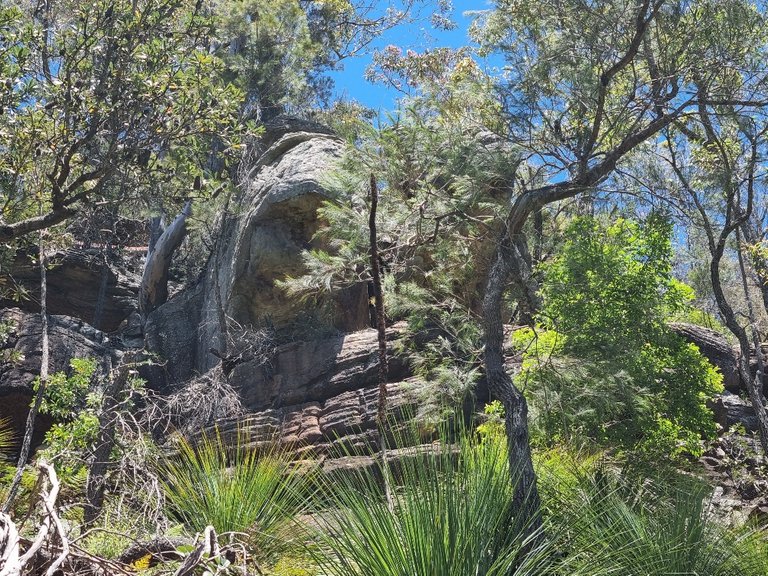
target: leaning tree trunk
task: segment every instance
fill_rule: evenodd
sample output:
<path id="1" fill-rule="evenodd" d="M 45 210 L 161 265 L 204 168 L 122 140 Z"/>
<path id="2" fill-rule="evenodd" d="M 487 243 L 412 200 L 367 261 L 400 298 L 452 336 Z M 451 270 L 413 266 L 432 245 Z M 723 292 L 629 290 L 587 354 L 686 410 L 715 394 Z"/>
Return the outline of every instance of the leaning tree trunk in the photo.
<path id="1" fill-rule="evenodd" d="M 148 252 L 139 291 L 139 310 L 143 319 L 153 310 L 168 299 L 168 276 L 172 258 L 175 251 L 181 244 L 186 234 L 186 223 L 192 211 L 192 201 L 188 200 L 182 210 L 157 240 L 152 250 Z"/>
<path id="2" fill-rule="evenodd" d="M 762 393 L 762 375 L 759 363 L 757 375 L 753 378 L 750 372 L 749 361 L 751 349 L 750 339 L 745 329 L 738 322 L 735 313 L 723 291 L 720 274 L 720 263 L 722 259 L 729 230 L 737 228 L 738 224 L 723 229 L 717 242 L 713 240 L 714 236 L 711 231 L 711 224 L 707 230 L 711 244 L 710 249 L 712 256 L 710 263 L 710 277 L 715 299 L 725 324 L 731 333 L 735 335 L 739 344 L 740 354 L 738 367 L 742 381 L 747 388 L 750 400 L 758 421 L 758 429 L 765 458 L 768 457 L 768 416 L 765 409 Z M 761 352 L 759 342 L 757 342 L 757 350 Z"/>
<path id="3" fill-rule="evenodd" d="M 768 415 L 765 408 L 765 399 L 762 392 L 765 369 L 765 362 L 762 351 L 761 340 L 757 327 L 757 322 L 751 295 L 749 291 L 748 280 L 743 254 L 743 247 L 738 227 L 736 231 L 738 261 L 744 295 L 747 304 L 749 324 L 754 345 L 757 364 L 756 376 L 752 378 L 749 369 L 749 341 L 746 334 L 746 329 L 739 338 L 741 352 L 740 365 L 740 371 L 747 386 L 749 397 L 757 418 L 764 458 L 768 458 Z"/>
<path id="4" fill-rule="evenodd" d="M 8 513 L 17 494 L 25 467 L 29 456 L 36 418 L 43 400 L 49 376 L 49 337 L 48 332 L 46 260 L 43 230 L 39 235 L 39 256 L 40 290 L 41 343 L 41 363 L 38 387 L 34 402 L 28 414 L 25 426 L 25 431 L 16 469 L 2 512 Z"/>
<path id="5" fill-rule="evenodd" d="M 514 487 L 513 504 L 519 524 L 530 534 L 540 529 L 542 522 L 540 500 L 537 487 L 537 482 L 530 449 L 527 416 L 528 412 L 527 401 L 521 392 L 516 387 L 504 367 L 503 343 L 504 335 L 502 316 L 504 290 L 510 276 L 510 253 L 509 240 L 505 237 L 499 245 L 489 273 L 483 304 L 483 310 L 485 333 L 485 370 L 489 389 L 492 395 L 501 401 L 505 410 L 505 426 L 508 448 L 508 457 L 511 479 Z"/>

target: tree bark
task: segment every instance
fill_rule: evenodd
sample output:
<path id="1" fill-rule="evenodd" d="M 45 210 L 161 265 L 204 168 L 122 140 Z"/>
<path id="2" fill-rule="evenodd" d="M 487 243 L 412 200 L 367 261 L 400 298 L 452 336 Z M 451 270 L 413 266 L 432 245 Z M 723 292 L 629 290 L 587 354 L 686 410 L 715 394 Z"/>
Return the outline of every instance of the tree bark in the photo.
<path id="1" fill-rule="evenodd" d="M 186 222 L 192 211 L 192 202 L 190 199 L 174 220 L 165 230 L 158 239 L 152 251 L 148 252 L 139 292 L 139 311 L 144 319 L 155 308 L 166 301 L 168 297 L 168 291 L 167 287 L 169 270 L 174 252 L 181 244 L 186 234 Z"/>
<path id="2" fill-rule="evenodd" d="M 743 248 L 738 227 L 736 231 L 737 243 L 737 254 L 744 295 L 747 302 L 749 325 L 754 346 L 757 363 L 756 375 L 752 379 L 749 370 L 749 343 L 745 329 L 743 336 L 739 338 L 741 352 L 740 367 L 742 374 L 746 376 L 746 381 L 750 401 L 757 417 L 760 439 L 764 454 L 764 458 L 768 458 L 768 415 L 765 408 L 765 399 L 762 392 L 765 369 L 765 363 L 762 351 L 761 340 L 757 327 L 757 323 L 751 296 L 749 292 L 748 279 L 744 262 Z"/>
<path id="3" fill-rule="evenodd" d="M 386 386 L 388 375 L 388 368 L 386 334 L 386 323 L 380 271 L 379 255 L 377 243 L 377 235 L 376 218 L 378 202 L 378 192 L 375 177 L 371 173 L 370 184 L 371 201 L 369 219 L 370 251 L 371 272 L 374 295 L 374 303 L 376 315 L 376 325 L 378 336 L 378 351 L 379 365 L 378 369 L 379 393 L 377 419 L 382 429 L 386 422 L 387 391 Z"/>
<path id="4" fill-rule="evenodd" d="M 378 372 L 378 393 L 377 424 L 385 494 L 388 505 L 393 509 L 393 499 L 391 490 L 389 473 L 387 467 L 386 417 L 387 401 L 388 364 L 386 338 L 386 322 L 380 270 L 376 221 L 378 201 L 378 191 L 375 176 L 370 174 L 370 196 L 369 231 L 371 274 L 374 293 L 374 303 L 376 314 L 376 324 L 378 340 L 378 357 L 379 361 Z"/>
<path id="5" fill-rule="evenodd" d="M 738 340 L 740 352 L 739 365 L 739 371 L 742 381 L 746 385 L 752 406 L 756 414 L 761 443 L 764 452 L 764 456 L 768 456 L 768 420 L 762 396 L 762 384 L 761 371 L 758 363 L 758 372 L 754 379 L 751 375 L 749 366 L 750 350 L 750 340 L 746 331 L 737 321 L 735 312 L 728 301 L 723 291 L 720 275 L 720 265 L 724 252 L 726 241 L 731 231 L 735 230 L 739 224 L 727 221 L 716 243 L 708 219 L 706 219 L 707 231 L 710 241 L 710 249 L 712 256 L 710 264 L 710 276 L 715 299 L 724 321 L 729 330 Z"/>
<path id="6" fill-rule="evenodd" d="M 23 471 L 29 456 L 36 418 L 43 400 L 49 376 L 49 345 L 47 303 L 47 289 L 46 258 L 43 231 L 40 231 L 39 238 L 40 302 L 41 334 L 41 363 L 38 389 L 32 406 L 27 417 L 24 436 L 16 470 L 5 502 L 2 508 L 2 512 L 7 513 L 10 509 L 15 499 L 22 479 Z"/>
<path id="7" fill-rule="evenodd" d="M 509 468 L 514 489 L 513 504 L 519 524 L 531 535 L 542 526 L 541 505 L 537 487 L 537 481 L 530 450 L 527 418 L 528 410 L 526 398 L 516 387 L 504 367 L 503 341 L 504 337 L 502 314 L 504 291 L 510 275 L 510 261 L 512 249 L 509 244 L 509 238 L 505 235 L 498 247 L 489 274 L 483 304 L 483 311 L 485 334 L 485 365 L 486 377 L 491 394 L 502 402 L 505 410 L 505 427 L 507 440 Z"/>

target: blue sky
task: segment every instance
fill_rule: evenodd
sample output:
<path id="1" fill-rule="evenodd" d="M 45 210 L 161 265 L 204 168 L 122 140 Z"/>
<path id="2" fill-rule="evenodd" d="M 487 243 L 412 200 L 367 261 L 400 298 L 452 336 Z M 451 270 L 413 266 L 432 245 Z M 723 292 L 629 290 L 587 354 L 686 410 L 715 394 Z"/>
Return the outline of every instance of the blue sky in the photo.
<path id="1" fill-rule="evenodd" d="M 400 47 L 404 50 L 411 49 L 418 51 L 439 47 L 460 47 L 469 43 L 467 31 L 472 18 L 464 16 L 464 12 L 488 9 L 491 3 L 486 0 L 454 0 L 452 16 L 458 27 L 450 31 L 437 30 L 431 26 L 429 19 L 431 5 L 422 9 L 423 15 L 413 22 L 401 25 L 389 31 L 372 44 L 371 50 L 392 44 Z M 367 82 L 364 78 L 365 69 L 371 62 L 370 50 L 367 54 L 345 60 L 343 64 L 344 68 L 331 74 L 335 82 L 335 95 L 354 99 L 376 111 L 383 112 L 394 109 L 399 93 L 393 88 Z M 499 61 L 489 60 L 480 64 L 486 66 L 499 65 Z"/>

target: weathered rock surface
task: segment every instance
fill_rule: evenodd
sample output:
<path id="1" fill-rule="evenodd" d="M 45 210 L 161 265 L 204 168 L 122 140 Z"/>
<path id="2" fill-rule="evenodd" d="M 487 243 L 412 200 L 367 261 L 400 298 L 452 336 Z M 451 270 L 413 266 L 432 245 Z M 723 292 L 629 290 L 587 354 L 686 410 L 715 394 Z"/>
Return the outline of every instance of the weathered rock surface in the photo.
<path id="1" fill-rule="evenodd" d="M 9 418 L 17 439 L 23 437 L 24 425 L 33 394 L 32 383 L 39 374 L 41 358 L 41 322 L 39 314 L 25 312 L 17 308 L 0 309 L 0 321 L 12 321 L 15 327 L 4 347 L 5 350 L 13 350 L 21 356 L 18 362 L 0 364 L 0 418 Z M 68 371 L 71 358 L 94 358 L 100 361 L 108 357 L 110 342 L 106 335 L 81 320 L 67 316 L 51 315 L 49 319 L 50 372 Z M 38 421 L 33 439 L 35 444 L 39 443 L 51 423 L 50 419 L 41 414 Z M 102 364 L 102 368 L 106 370 L 106 365 Z"/>
<path id="2" fill-rule="evenodd" d="M 736 393 L 747 390 L 746 386 L 742 381 L 738 371 L 738 360 L 740 356 L 740 352 L 737 346 L 732 346 L 725 337 L 713 330 L 695 325 L 683 323 L 672 323 L 671 327 L 674 331 L 688 341 L 697 345 L 703 354 L 714 366 L 718 367 L 723 375 L 725 389 L 731 392 Z M 757 372 L 757 361 L 755 352 L 753 347 L 750 354 L 750 372 L 753 378 Z M 768 396 L 768 373 L 763 380 L 763 394 Z M 768 358 L 768 344 L 763 343 L 762 350 L 764 357 Z"/>
<path id="3" fill-rule="evenodd" d="M 260 367 L 257 362 L 248 362 L 238 365 L 230 376 L 230 381 L 239 392 L 245 407 L 250 410 L 259 410 L 272 407 L 281 407 L 308 402 L 324 401 L 342 393 L 361 389 L 376 384 L 378 375 L 377 334 L 372 328 L 348 334 L 332 336 L 317 340 L 294 342 L 278 347 L 270 363 Z M 407 376 L 407 370 L 402 360 L 392 356 L 389 365 L 390 380 L 396 381 Z M 388 330 L 388 338 L 391 342 L 402 336 L 403 325 L 395 325 Z"/>
<path id="4" fill-rule="evenodd" d="M 361 450 L 375 445 L 378 395 L 378 385 L 371 385 L 334 396 L 325 400 L 259 411 L 239 420 L 232 420 L 218 423 L 219 428 L 225 435 L 234 435 L 238 428 L 247 434 L 250 440 L 255 443 L 277 440 L 302 453 L 316 455 L 339 455 L 348 449 Z M 387 384 L 388 398 L 388 415 L 394 423 L 415 415 L 419 404 L 417 391 L 418 379 L 410 378 L 401 382 L 395 382 Z"/>
<path id="5" fill-rule="evenodd" d="M 734 434 L 725 434 L 710 445 L 700 460 L 706 475 L 715 487 L 711 501 L 711 511 L 729 524 L 740 525 L 749 520 L 764 524 L 768 519 L 768 478 L 762 465 L 762 449 L 756 436 L 741 436 Z"/>
<path id="6" fill-rule="evenodd" d="M 325 335 L 352 332 L 367 327 L 369 320 L 367 289 L 364 285 L 342 291 L 313 305 L 289 296 L 276 283 L 288 276 L 300 276 L 304 271 L 301 254 L 305 250 L 321 246 L 314 236 L 320 224 L 316 210 L 328 196 L 321 185 L 325 174 L 341 154 L 343 143 L 321 126 L 284 118 L 265 135 L 263 152 L 251 170 L 250 181 L 229 211 L 233 214 L 222 223 L 222 234 L 199 285 L 173 298 L 150 315 L 146 326 L 147 341 L 162 357 L 171 358 L 182 348 L 185 356 L 180 364 L 169 368 L 168 373 L 172 381 L 180 382 L 197 372 L 204 373 L 220 362 L 210 349 L 226 354 L 221 320 L 234 319 L 239 325 Z M 255 403 L 265 402 L 270 395 L 260 391 Z M 191 345 L 191 334 L 196 335 L 196 346 Z"/>
<path id="7" fill-rule="evenodd" d="M 76 250 L 72 249 L 55 255 L 50 258 L 51 265 L 47 272 L 47 304 L 49 313 L 77 318 L 105 332 L 114 332 L 136 307 L 138 279 L 129 276 L 113 262 L 106 266 L 100 249 Z M 20 253 L 9 271 L 15 282 L 27 288 L 30 298 L 19 303 L 0 300 L 0 307 L 11 307 L 18 306 L 28 312 L 39 312 L 39 270 L 35 261 L 29 254 Z"/>
<path id="8" fill-rule="evenodd" d="M 722 426 L 724 430 L 728 430 L 737 425 L 741 425 L 749 432 L 756 432 L 758 429 L 758 423 L 756 415 L 749 400 L 726 390 L 723 394 L 717 396 L 711 403 L 716 422 Z"/>

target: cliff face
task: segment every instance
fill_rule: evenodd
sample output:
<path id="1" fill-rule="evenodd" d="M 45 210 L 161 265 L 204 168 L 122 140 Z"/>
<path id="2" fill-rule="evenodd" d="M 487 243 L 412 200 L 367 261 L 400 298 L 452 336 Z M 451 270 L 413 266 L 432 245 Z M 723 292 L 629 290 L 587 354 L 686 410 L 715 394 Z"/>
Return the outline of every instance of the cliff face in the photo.
<path id="1" fill-rule="evenodd" d="M 303 273 L 301 251 L 318 246 L 313 237 L 319 225 L 317 210 L 327 195 L 321 184 L 324 174 L 340 156 L 342 145 L 334 136 L 319 131 L 321 127 L 305 126 L 315 131 L 291 131 L 275 135 L 251 170 L 246 187 L 228 208 L 229 214 L 223 218 L 221 234 L 210 258 L 202 281 L 150 314 L 146 328 L 147 344 L 164 357 L 178 359 L 167 370 L 168 382 L 181 382 L 196 372 L 204 373 L 220 362 L 220 356 L 231 356 L 233 345 L 226 332 L 246 327 L 255 330 L 264 328 L 279 332 L 293 327 L 295 332 L 302 333 L 302 323 L 310 324 L 315 334 L 346 333 L 366 328 L 369 318 L 366 286 L 360 286 L 335 295 L 324 302 L 306 304 L 287 297 L 276 285 L 276 280 Z M 234 384 L 247 385 L 243 368 L 233 374 Z"/>
<path id="2" fill-rule="evenodd" d="M 89 264 L 85 250 L 71 250 L 49 276 L 54 297 L 48 300 L 49 314 L 68 316 L 53 322 L 52 370 L 66 370 L 70 357 L 93 356 L 107 361 L 122 349 L 145 346 L 159 362 L 145 372 L 150 387 L 161 392 L 179 391 L 193 377 L 210 371 L 224 360 L 225 372 L 247 411 L 253 413 L 268 410 L 261 419 L 293 441 L 330 443 L 336 434 L 372 425 L 375 408 L 369 410 L 376 377 L 376 335 L 369 327 L 368 292 L 364 284 L 334 294 L 317 302 L 303 303 L 286 296 L 275 281 L 303 273 L 301 251 L 319 246 L 314 236 L 320 224 L 316 210 L 328 196 L 322 185 L 324 174 L 341 155 L 342 143 L 322 126 L 291 120 L 270 125 L 261 142 L 261 151 L 242 188 L 220 220 L 221 229 L 202 276 L 149 314 L 142 330 L 136 319 L 138 273 L 126 274 L 117 267 Z M 39 368 L 39 333 L 36 341 L 33 326 L 40 323 L 32 302 L 23 310 L 3 311 L 13 316 L 19 335 L 6 346 L 24 348 L 27 357 L 22 366 L 0 369 L 0 417 L 11 414 L 15 424 L 23 422 L 32 394 L 31 383 Z M 32 264 L 13 271 L 34 290 L 37 274 Z M 393 361 L 392 380 L 397 381 L 408 377 L 404 364 Z M 243 346 L 249 343 L 264 346 L 260 354 L 243 354 Z M 95 319 L 105 332 L 93 328 Z M 404 398 L 404 392 L 393 392 L 397 398 Z M 51 424 L 42 420 L 41 429 Z"/>

